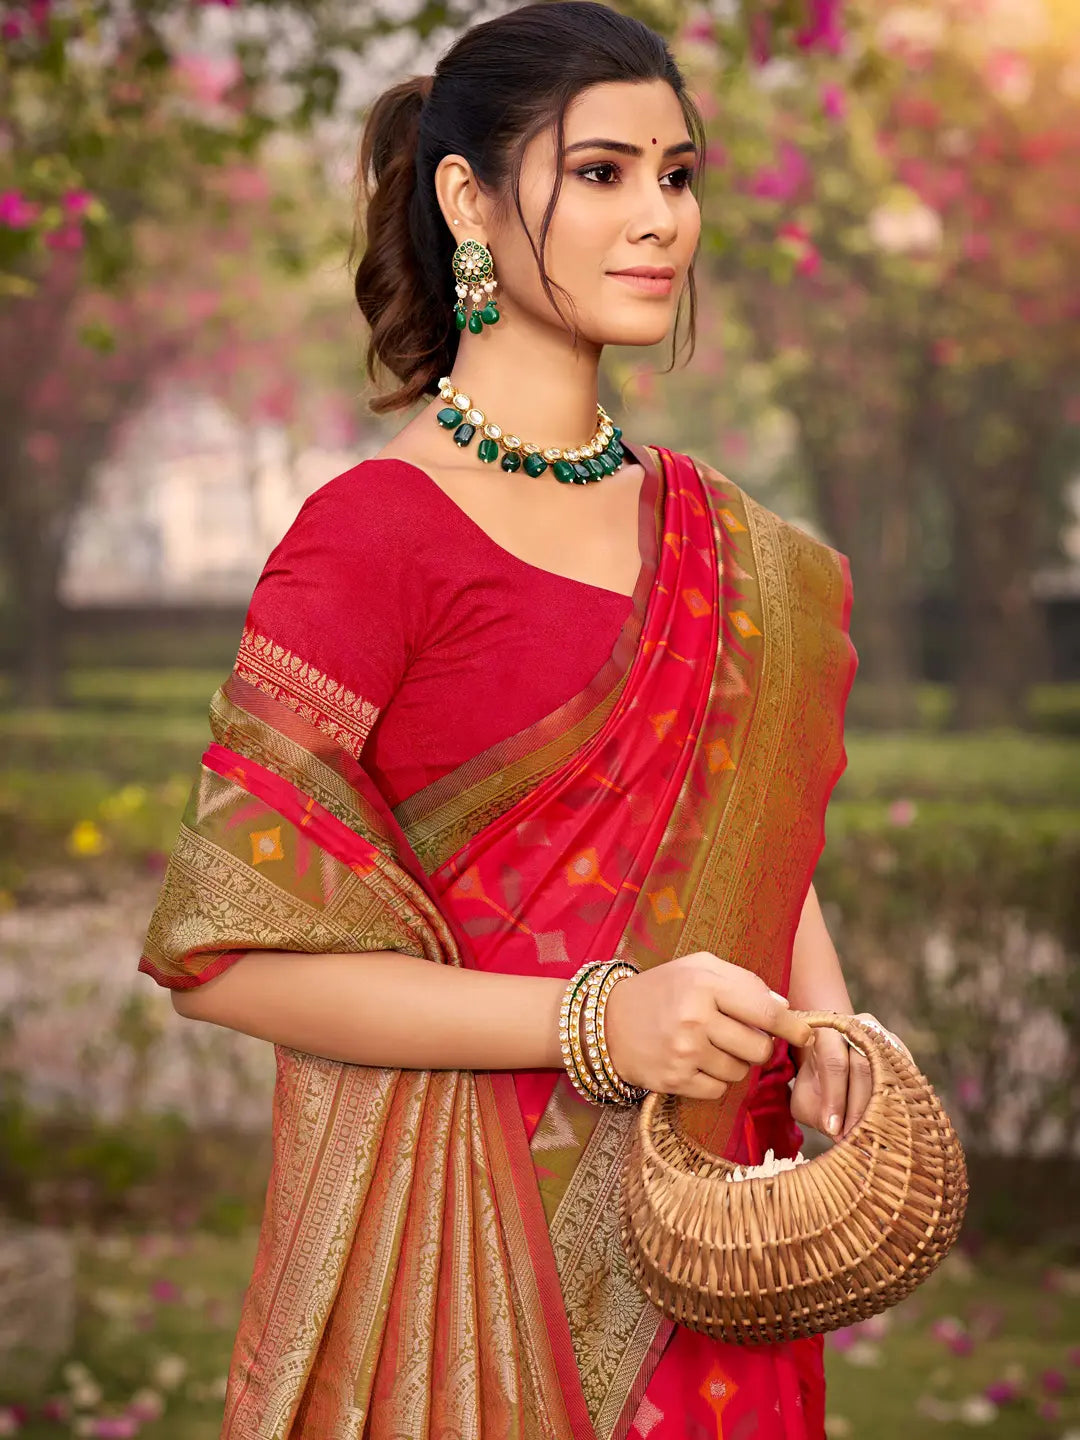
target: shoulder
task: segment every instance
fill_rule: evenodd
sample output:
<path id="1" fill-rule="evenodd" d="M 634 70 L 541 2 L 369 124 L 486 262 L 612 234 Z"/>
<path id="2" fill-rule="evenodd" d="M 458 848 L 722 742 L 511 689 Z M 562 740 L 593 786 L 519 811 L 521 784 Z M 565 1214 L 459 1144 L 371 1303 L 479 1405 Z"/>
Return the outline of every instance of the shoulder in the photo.
<path id="1" fill-rule="evenodd" d="M 395 460 L 367 459 L 320 485 L 305 498 L 290 525 L 269 554 L 260 577 L 262 585 L 284 574 L 313 584 L 328 580 L 339 590 L 370 590 L 373 583 L 396 588 L 415 585 L 422 567 L 426 536 L 430 533 L 429 498 L 413 468 Z"/>
<path id="2" fill-rule="evenodd" d="M 320 485 L 305 498 L 286 537 L 297 531 L 324 536 L 327 542 L 344 547 L 390 542 L 402 534 L 403 523 L 411 524 L 423 518 L 426 507 L 426 494 L 414 467 L 395 459 L 372 458 L 363 461 Z"/>

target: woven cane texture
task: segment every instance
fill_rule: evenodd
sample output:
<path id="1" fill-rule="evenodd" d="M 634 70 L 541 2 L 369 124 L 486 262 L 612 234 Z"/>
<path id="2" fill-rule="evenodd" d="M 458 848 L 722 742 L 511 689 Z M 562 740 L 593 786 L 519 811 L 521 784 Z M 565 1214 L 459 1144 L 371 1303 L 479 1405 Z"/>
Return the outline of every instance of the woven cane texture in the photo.
<path id="1" fill-rule="evenodd" d="M 622 1241 L 632 1272 L 646 1296 L 674 1321 L 730 1343 L 774 1343 L 840 1328 L 887 1309 L 911 1293 L 940 1264 L 959 1234 L 969 1193 L 961 1143 L 931 1085 L 905 1053 L 851 1017 L 819 1011 L 800 1012 L 811 1026 L 837 1029 L 869 1059 L 873 1095 L 853 1130 L 825 1153 L 775 1175 L 726 1180 L 737 1167 L 707 1152 L 677 1128 L 677 1097 L 651 1093 L 644 1099 L 630 1144 L 620 1195 Z"/>

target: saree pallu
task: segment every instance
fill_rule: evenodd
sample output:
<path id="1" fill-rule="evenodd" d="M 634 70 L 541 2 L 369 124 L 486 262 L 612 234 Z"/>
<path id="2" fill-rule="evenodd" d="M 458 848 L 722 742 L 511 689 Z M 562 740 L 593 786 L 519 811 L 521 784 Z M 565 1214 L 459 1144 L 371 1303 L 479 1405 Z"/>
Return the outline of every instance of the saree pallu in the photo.
<path id="1" fill-rule="evenodd" d="M 139 967 L 168 987 L 199 985 L 250 949 L 329 953 L 396 950 L 440 964 L 568 978 L 587 957 L 627 956 L 642 968 L 702 949 L 753 969 L 773 990 L 786 991 L 795 930 L 824 839 L 825 804 L 845 764 L 842 715 L 857 661 L 847 633 L 852 591 L 846 558 L 770 512 L 709 466 L 668 450 L 633 446 L 645 465 L 639 536 L 642 563 L 631 612 L 609 660 L 586 689 L 537 724 L 492 747 L 390 810 L 362 761 L 364 698 L 249 626 L 234 669 L 210 703 L 212 733 L 164 879 Z M 636 1109 L 594 1107 L 579 1097 L 561 1072 L 416 1071 L 349 1065 L 277 1045 L 272 1166 L 256 1257 L 230 1364 L 222 1440 L 426 1440 L 670 1440 L 821 1435 L 821 1346 L 730 1347 L 671 1324 L 636 1288 L 618 1241 L 618 1182 Z M 717 1153 L 754 1160 L 766 1146 L 791 1154 L 800 1139 L 786 1103 L 791 1062 L 784 1046 L 717 1103 L 682 1102 L 685 1128 Z"/>

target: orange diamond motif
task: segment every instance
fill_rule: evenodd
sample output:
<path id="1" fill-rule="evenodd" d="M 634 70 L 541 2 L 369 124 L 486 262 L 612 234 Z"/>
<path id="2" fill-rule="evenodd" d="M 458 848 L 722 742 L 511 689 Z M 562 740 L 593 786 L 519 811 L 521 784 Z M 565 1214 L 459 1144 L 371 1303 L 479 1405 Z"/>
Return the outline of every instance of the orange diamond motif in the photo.
<path id="1" fill-rule="evenodd" d="M 700 1394 L 717 1418 L 717 1432 L 718 1440 L 722 1440 L 723 1430 L 721 1419 L 724 1411 L 733 1399 L 739 1388 L 719 1365 L 714 1365 L 707 1374 L 699 1390 Z"/>
<path id="2" fill-rule="evenodd" d="M 721 508 L 718 513 L 727 529 L 732 533 L 745 532 L 748 528 L 741 523 L 729 508 Z"/>
<path id="3" fill-rule="evenodd" d="M 252 864 L 256 866 L 264 862 L 284 859 L 284 853 L 281 843 L 281 825 L 262 831 L 250 832 L 249 836 L 252 846 Z"/>
<path id="4" fill-rule="evenodd" d="M 731 757 L 727 741 L 722 738 L 708 743 L 705 747 L 709 769 L 712 774 L 722 770 L 736 769 L 735 763 Z"/>
<path id="5" fill-rule="evenodd" d="M 575 856 L 566 866 L 566 875 L 567 883 L 571 885 L 587 884 L 593 882 L 599 874 L 599 863 L 596 848 L 589 848 Z"/>
<path id="6" fill-rule="evenodd" d="M 737 630 L 745 637 L 760 636 L 762 633 L 746 613 L 740 610 L 729 611 L 729 617 Z"/>
<path id="7" fill-rule="evenodd" d="M 663 740 L 673 725 L 676 718 L 677 713 L 674 709 L 669 711 L 660 713 L 649 717 L 657 736 L 658 740 Z"/>
<path id="8" fill-rule="evenodd" d="M 662 924 L 677 919 L 686 918 L 678 902 L 678 897 L 674 887 L 669 885 L 656 892 L 647 892 L 650 903 L 658 922 Z"/>
<path id="9" fill-rule="evenodd" d="M 683 589 L 682 594 L 683 599 L 694 618 L 699 618 L 710 613 L 712 607 L 697 587 Z"/>

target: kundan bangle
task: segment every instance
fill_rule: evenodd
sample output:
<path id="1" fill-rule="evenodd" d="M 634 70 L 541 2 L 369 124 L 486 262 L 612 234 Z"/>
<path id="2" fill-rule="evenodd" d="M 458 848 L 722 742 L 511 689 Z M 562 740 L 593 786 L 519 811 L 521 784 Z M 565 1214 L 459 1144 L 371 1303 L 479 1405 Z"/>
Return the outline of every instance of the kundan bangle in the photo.
<path id="1" fill-rule="evenodd" d="M 593 971 L 588 978 L 584 1012 L 586 1051 L 590 1065 L 609 1103 L 630 1104 L 642 1099 L 649 1093 L 647 1088 L 632 1086 L 617 1073 L 611 1059 L 606 1040 L 605 1025 L 606 1004 L 611 991 L 618 981 L 639 973 L 637 967 L 626 961 L 612 961 L 600 971 Z"/>
<path id="2" fill-rule="evenodd" d="M 594 971 L 603 968 L 604 962 L 591 961 L 583 964 L 567 984 L 560 1010 L 560 1041 L 564 1067 L 573 1086 L 583 1098 L 593 1103 L 604 1103 L 604 1095 L 598 1088 L 586 1062 L 580 1034 L 580 1018 L 589 978 Z"/>
<path id="3" fill-rule="evenodd" d="M 560 1010 L 560 1041 L 564 1065 L 571 1083 L 582 1097 L 596 1104 L 630 1104 L 645 1097 L 649 1090 L 629 1085 L 619 1076 L 608 1052 L 604 1027 L 604 1017 L 608 995 L 617 981 L 639 972 L 631 962 L 614 960 L 605 962 L 586 962 L 568 982 Z M 585 1040 L 583 1044 L 581 1026 L 583 1010 L 585 1021 Z"/>

